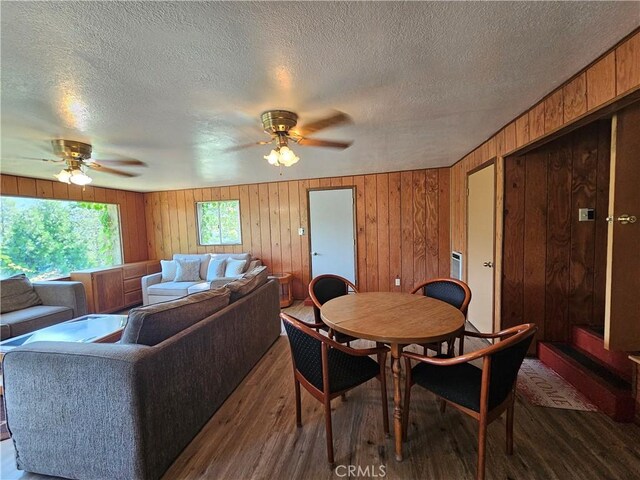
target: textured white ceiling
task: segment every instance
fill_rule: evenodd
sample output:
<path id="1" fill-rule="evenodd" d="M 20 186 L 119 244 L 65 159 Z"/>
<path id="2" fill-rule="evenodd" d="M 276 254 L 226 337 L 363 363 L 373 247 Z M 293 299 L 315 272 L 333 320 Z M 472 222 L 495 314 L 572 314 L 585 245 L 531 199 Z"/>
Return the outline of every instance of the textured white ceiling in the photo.
<path id="1" fill-rule="evenodd" d="M 94 185 L 146 191 L 355 174 L 450 165 L 522 111 L 602 53 L 640 24 L 640 2 L 450 2 L 446 3 L 268 2 L 1 2 L 1 172 L 49 179 L 59 168 L 54 165 L 15 157 L 47 157 L 50 138 L 61 137 L 93 143 L 96 158 L 137 158 L 150 165 L 136 170 L 144 175 L 130 180 L 95 172 Z M 338 109 L 352 115 L 355 124 L 323 131 L 316 137 L 354 140 L 353 146 L 343 152 L 312 147 L 294 147 L 302 161 L 281 173 L 261 158 L 269 151 L 268 145 L 227 154 L 223 150 L 237 144 L 267 139 L 259 124 L 258 114 L 273 107 L 298 111 L 303 123 Z"/>

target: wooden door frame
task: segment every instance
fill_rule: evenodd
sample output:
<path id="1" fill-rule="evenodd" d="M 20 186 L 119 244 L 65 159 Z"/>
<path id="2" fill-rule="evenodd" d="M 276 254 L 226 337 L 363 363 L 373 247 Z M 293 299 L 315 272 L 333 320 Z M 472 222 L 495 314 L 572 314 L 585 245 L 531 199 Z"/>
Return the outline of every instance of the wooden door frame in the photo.
<path id="1" fill-rule="evenodd" d="M 335 190 L 351 190 L 352 192 L 353 223 L 354 241 L 353 251 L 354 253 L 354 284 L 359 288 L 358 254 L 357 227 L 357 210 L 356 206 L 357 198 L 357 185 L 348 185 L 346 186 L 336 186 L 314 187 L 310 187 L 306 189 L 307 203 L 307 215 L 308 233 L 307 237 L 309 262 L 308 260 L 309 275 L 309 279 L 313 279 L 312 266 L 311 230 L 312 226 L 311 223 L 310 194 L 312 191 Z"/>
<path id="2" fill-rule="evenodd" d="M 501 277 L 501 273 L 497 276 L 498 264 L 498 254 L 502 254 L 497 249 L 497 245 L 501 243 L 497 241 L 498 233 L 497 215 L 496 214 L 498 207 L 498 157 L 494 156 L 466 173 L 465 182 L 465 232 L 466 258 L 464 262 L 464 282 L 468 281 L 469 245 L 469 177 L 474 174 L 492 165 L 494 166 L 494 181 L 493 202 L 494 206 L 493 211 L 493 264 L 493 275 L 492 322 L 494 331 L 500 331 L 499 324 L 500 316 L 495 306 L 500 300 L 497 285 L 498 281 Z M 502 202 L 500 202 L 500 208 L 502 208 Z M 500 239 L 502 236 L 500 229 Z M 499 227 L 502 228 L 502 223 Z"/>

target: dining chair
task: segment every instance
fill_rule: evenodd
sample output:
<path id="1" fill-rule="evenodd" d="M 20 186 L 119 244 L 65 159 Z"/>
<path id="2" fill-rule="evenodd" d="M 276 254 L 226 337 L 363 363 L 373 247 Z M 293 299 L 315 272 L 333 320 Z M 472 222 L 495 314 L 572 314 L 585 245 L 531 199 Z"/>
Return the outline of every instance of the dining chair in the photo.
<path id="1" fill-rule="evenodd" d="M 354 349 L 341 344 L 315 330 L 307 323 L 285 313 L 279 314 L 283 321 L 287 334 L 291 351 L 293 367 L 296 409 L 296 426 L 302 427 L 300 384 L 315 398 L 324 404 L 327 456 L 330 464 L 334 465 L 334 456 L 331 411 L 331 400 L 375 377 L 380 381 L 384 434 L 389 435 L 389 428 L 385 368 L 386 355 L 389 349 L 385 347 L 362 349 Z M 378 361 L 373 360 L 369 355 L 376 355 Z"/>
<path id="2" fill-rule="evenodd" d="M 477 471 L 476 476 L 478 480 L 483 480 L 485 475 L 486 437 L 487 425 L 499 417 L 506 409 L 506 453 L 511 455 L 513 451 L 513 430 L 515 395 L 517 375 L 537 328 L 534 324 L 529 323 L 512 327 L 496 333 L 487 334 L 471 332 L 464 332 L 467 336 L 485 339 L 500 339 L 499 342 L 476 351 L 454 357 L 443 355 L 433 357 L 407 352 L 401 353 L 405 360 L 406 378 L 403 419 L 403 434 L 405 441 L 408 424 L 411 387 L 416 384 L 432 392 L 443 401 L 477 420 L 479 425 Z M 482 368 L 473 365 L 469 362 L 482 358 Z M 418 362 L 412 369 L 411 359 Z"/>
<path id="3" fill-rule="evenodd" d="M 443 301 L 457 308 L 464 314 L 466 320 L 467 310 L 472 296 L 471 291 L 467 284 L 459 280 L 451 278 L 436 278 L 424 282 L 415 287 L 411 292 L 413 295 L 421 291 L 423 295 Z M 426 344 L 422 345 L 424 355 L 428 348 L 434 350 L 440 355 L 442 348 L 442 342 L 435 344 Z M 455 338 L 451 338 L 448 342 L 448 355 L 453 355 L 453 350 L 455 343 Z M 464 335 L 459 335 L 459 354 L 462 354 L 464 349 Z"/>
<path id="4" fill-rule="evenodd" d="M 323 274 L 312 279 L 309 285 L 309 294 L 312 301 L 315 321 L 313 328 L 327 331 L 330 337 L 341 343 L 349 343 L 357 338 L 339 332 L 335 332 L 326 325 L 323 321 L 320 314 L 320 309 L 324 303 L 332 299 L 349 294 L 349 288 L 355 293 L 358 293 L 356 286 L 347 279 L 335 274 Z"/>

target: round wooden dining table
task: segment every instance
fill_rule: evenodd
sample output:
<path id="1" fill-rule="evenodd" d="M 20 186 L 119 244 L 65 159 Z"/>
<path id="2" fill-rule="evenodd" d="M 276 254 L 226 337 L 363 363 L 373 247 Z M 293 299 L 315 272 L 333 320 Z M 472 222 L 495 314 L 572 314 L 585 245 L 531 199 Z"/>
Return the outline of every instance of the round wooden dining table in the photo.
<path id="1" fill-rule="evenodd" d="M 394 392 L 394 428 L 396 460 L 402 461 L 402 414 L 400 374 L 401 370 L 400 356 L 404 347 L 411 344 L 424 344 L 442 341 L 459 335 L 464 329 L 465 318 L 460 310 L 442 301 L 422 295 L 394 292 L 372 292 L 340 296 L 327 302 L 321 308 L 321 318 L 331 328 L 339 332 L 359 338 L 389 344 L 391 349 Z"/>

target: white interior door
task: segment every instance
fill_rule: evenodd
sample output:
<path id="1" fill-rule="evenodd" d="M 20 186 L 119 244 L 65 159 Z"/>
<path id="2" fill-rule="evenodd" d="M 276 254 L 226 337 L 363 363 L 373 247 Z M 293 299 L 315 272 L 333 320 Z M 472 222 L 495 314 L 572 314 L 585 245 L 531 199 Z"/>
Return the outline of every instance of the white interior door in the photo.
<path id="1" fill-rule="evenodd" d="M 339 275 L 355 283 L 355 252 L 354 209 L 354 193 L 352 188 L 339 189 L 317 190 L 309 191 L 311 266 L 313 277 L 329 273 Z"/>
<path id="2" fill-rule="evenodd" d="M 467 262 L 468 268 L 467 281 L 472 293 L 472 298 L 468 311 L 468 319 L 473 326 L 482 332 L 493 332 L 493 317 L 494 273 L 493 267 L 494 257 L 494 197 L 495 193 L 494 165 L 492 164 L 468 176 L 468 202 L 467 209 L 468 215 L 467 230 L 468 246 L 467 251 L 468 257 Z"/>

